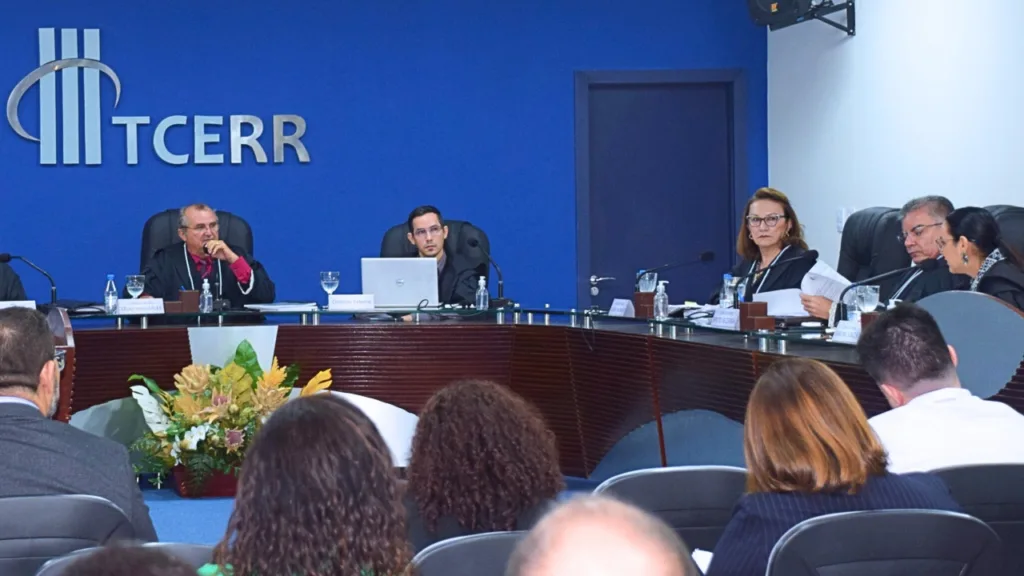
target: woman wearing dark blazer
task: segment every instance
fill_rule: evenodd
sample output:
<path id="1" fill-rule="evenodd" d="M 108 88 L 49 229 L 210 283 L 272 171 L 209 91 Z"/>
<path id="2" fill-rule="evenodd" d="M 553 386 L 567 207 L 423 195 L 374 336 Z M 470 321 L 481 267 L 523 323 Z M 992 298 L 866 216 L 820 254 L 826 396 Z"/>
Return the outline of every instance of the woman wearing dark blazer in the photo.
<path id="1" fill-rule="evenodd" d="M 965 274 L 971 278 L 970 290 L 992 295 L 1024 311 L 1024 272 L 1020 256 L 1003 241 L 998 223 L 986 209 L 975 207 L 965 207 L 953 211 L 946 218 L 944 232 L 938 239 L 944 258 L 949 264 L 950 271 L 956 274 Z"/>
<path id="2" fill-rule="evenodd" d="M 407 474 L 408 480 L 405 500 L 409 541 L 417 552 L 433 543 L 458 536 L 497 531 L 526 530 L 532 527 L 564 488 L 554 436 L 534 407 L 506 387 L 488 381 L 462 381 L 444 388 L 432 397 L 421 412 L 414 436 Z"/>
<path id="3" fill-rule="evenodd" d="M 802 229 L 795 212 L 785 194 L 772 188 L 765 187 L 757 190 L 747 203 L 737 240 L 737 251 L 743 260 L 730 271 L 734 279 L 749 275 L 746 292 L 743 301 L 752 301 L 755 293 L 786 289 L 799 288 L 804 276 L 814 264 L 814 259 L 801 259 L 781 264 L 766 271 L 772 264 L 800 256 L 808 250 L 803 238 Z M 713 304 L 719 301 L 720 285 L 709 301 Z"/>
<path id="4" fill-rule="evenodd" d="M 792 358 L 774 362 L 757 382 L 749 398 L 744 429 L 744 450 L 748 471 L 747 494 L 742 497 L 715 549 L 707 576 L 763 575 L 772 549 L 785 532 L 802 521 L 831 513 L 886 509 L 930 509 L 956 511 L 960 510 L 942 480 L 930 474 L 893 475 L 887 472 L 887 456 L 869 426 L 864 411 L 850 390 L 834 371 L 818 361 L 802 358 Z"/>

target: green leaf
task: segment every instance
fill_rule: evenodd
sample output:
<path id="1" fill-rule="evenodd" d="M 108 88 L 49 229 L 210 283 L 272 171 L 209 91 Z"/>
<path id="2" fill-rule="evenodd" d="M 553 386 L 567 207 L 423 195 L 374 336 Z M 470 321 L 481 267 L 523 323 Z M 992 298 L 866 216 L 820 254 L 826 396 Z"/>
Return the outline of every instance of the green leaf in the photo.
<path id="1" fill-rule="evenodd" d="M 137 374 L 133 374 L 128 378 L 128 382 L 139 381 L 143 381 L 149 390 L 157 396 L 159 399 L 164 393 L 154 380 L 143 375 Z"/>
<path id="2" fill-rule="evenodd" d="M 285 367 L 285 377 L 281 387 L 293 387 L 298 380 L 300 373 L 300 367 L 295 364 Z"/>
<path id="3" fill-rule="evenodd" d="M 247 340 L 243 340 L 239 345 L 234 356 L 234 363 L 242 367 L 252 378 L 255 383 L 264 373 L 259 365 L 257 356 L 255 351 Z"/>

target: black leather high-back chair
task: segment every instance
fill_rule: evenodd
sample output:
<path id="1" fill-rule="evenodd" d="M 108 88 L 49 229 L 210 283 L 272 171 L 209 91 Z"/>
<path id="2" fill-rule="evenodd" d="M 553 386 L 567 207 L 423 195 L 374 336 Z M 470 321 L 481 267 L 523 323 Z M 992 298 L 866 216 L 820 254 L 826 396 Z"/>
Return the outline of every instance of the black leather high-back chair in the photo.
<path id="1" fill-rule="evenodd" d="M 156 549 L 185 562 L 196 569 L 213 562 L 213 546 L 193 544 L 171 543 L 149 543 L 142 546 L 144 548 Z M 100 546 L 76 551 L 61 557 L 48 561 L 34 576 L 75 576 L 68 570 L 75 562 L 102 549 Z"/>
<path id="2" fill-rule="evenodd" d="M 999 225 L 1001 234 L 1005 242 L 1012 248 L 1022 257 L 1024 257 L 1024 208 L 1010 205 L 994 205 L 985 207 L 995 218 Z"/>
<path id="3" fill-rule="evenodd" d="M 655 515 L 670 525 L 691 549 L 713 550 L 731 517 L 735 506 L 745 492 L 747 473 L 745 469 L 727 466 L 684 466 L 649 469 L 629 472 L 612 477 L 604 482 L 595 489 L 595 494 L 606 493 L 634 505 Z"/>
<path id="4" fill-rule="evenodd" d="M 140 272 L 158 250 L 182 242 L 178 235 L 179 209 L 169 209 L 151 216 L 145 223 L 142 232 L 140 266 Z M 240 247 L 250 254 L 254 254 L 252 228 L 244 219 L 229 212 L 217 210 L 220 239 L 231 245 Z"/>
<path id="5" fill-rule="evenodd" d="M 516 546 L 526 533 L 525 531 L 483 533 L 453 538 L 435 543 L 422 550 L 413 558 L 412 563 L 418 576 L 503 576 L 510 558 Z"/>
<path id="6" fill-rule="evenodd" d="M 785 533 L 772 550 L 765 576 L 885 576 L 908 575 L 949 576 L 997 576 L 1001 574 L 1000 540 L 993 530 L 983 522 L 966 514 L 928 510 L 879 510 L 825 515 L 802 522 Z"/>
<path id="7" fill-rule="evenodd" d="M 898 209 L 886 207 L 874 207 L 860 210 L 850 215 L 845 224 L 843 230 L 837 271 L 853 283 L 887 272 L 909 266 L 911 262 L 905 248 L 897 239 L 903 228 Z M 881 294 L 891 294 L 900 278 L 893 278 L 878 282 Z"/>
<path id="8" fill-rule="evenodd" d="M 450 231 L 445 243 L 446 252 L 462 255 L 475 264 L 482 264 L 488 262 L 486 255 L 490 253 L 490 243 L 487 235 L 483 230 L 468 222 L 455 220 L 446 220 L 445 224 Z M 384 234 L 381 245 L 380 258 L 412 258 L 418 255 L 416 248 L 407 238 L 408 228 L 406 222 L 392 227 Z M 475 248 L 468 244 L 469 238 L 476 238 L 479 242 L 479 246 Z"/>
<path id="9" fill-rule="evenodd" d="M 960 466 L 941 469 L 934 471 L 948 486 L 954 499 L 960 504 L 964 512 L 983 521 L 991 527 L 1002 540 L 1005 563 L 1004 574 L 1024 574 L 1024 464 L 994 464 L 992 465 Z"/>
<path id="10" fill-rule="evenodd" d="M 0 574 L 7 576 L 32 576 L 49 560 L 83 548 L 88 548 L 118 540 L 132 540 L 136 531 L 123 511 L 106 499 L 87 495 L 53 495 L 0 498 Z"/>

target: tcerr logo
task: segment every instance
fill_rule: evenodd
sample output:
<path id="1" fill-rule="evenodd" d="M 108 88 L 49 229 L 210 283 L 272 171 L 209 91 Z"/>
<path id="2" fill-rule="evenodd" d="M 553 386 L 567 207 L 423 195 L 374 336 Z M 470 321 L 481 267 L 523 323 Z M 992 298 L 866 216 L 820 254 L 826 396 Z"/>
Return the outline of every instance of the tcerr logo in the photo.
<path id="1" fill-rule="evenodd" d="M 60 29 L 60 60 L 56 56 L 56 36 L 54 28 L 40 28 L 38 32 L 39 66 L 16 84 L 7 101 L 6 118 L 14 132 L 25 139 L 39 144 L 39 160 L 42 165 L 58 165 L 57 76 L 59 71 L 61 84 L 61 163 L 65 165 L 81 164 L 84 149 L 84 164 L 102 165 L 100 87 L 102 73 L 114 86 L 114 108 L 120 103 L 122 84 L 116 72 L 100 59 L 100 30 L 84 28 L 81 57 L 79 53 L 79 31 L 75 29 Z M 173 115 L 160 120 L 152 131 L 153 150 L 160 159 L 171 165 L 200 164 L 224 164 L 224 154 L 207 153 L 207 145 L 218 143 L 221 137 L 215 127 L 224 125 L 225 117 L 196 115 L 191 118 L 194 137 L 193 150 L 173 152 L 167 148 L 166 135 L 171 128 L 189 126 L 189 116 Z M 249 147 L 257 163 L 268 163 L 268 157 L 260 141 L 264 131 L 264 120 L 254 115 L 232 115 L 228 117 L 230 164 L 242 164 L 242 147 Z M 310 156 L 301 139 L 306 130 L 306 122 L 300 115 L 281 114 L 272 116 L 273 163 L 285 162 L 285 146 L 292 147 L 300 163 L 309 163 Z M 127 165 L 137 165 L 140 127 L 151 125 L 151 116 L 114 116 L 109 119 L 112 125 L 124 127 Z M 19 119 L 19 104 L 30 88 L 38 83 L 40 117 L 38 138 L 29 133 Z"/>

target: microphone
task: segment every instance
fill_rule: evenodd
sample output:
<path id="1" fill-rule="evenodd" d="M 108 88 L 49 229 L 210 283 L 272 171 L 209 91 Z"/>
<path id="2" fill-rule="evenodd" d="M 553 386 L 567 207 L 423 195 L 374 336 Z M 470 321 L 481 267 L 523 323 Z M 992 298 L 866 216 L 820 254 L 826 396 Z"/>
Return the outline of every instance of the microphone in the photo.
<path id="1" fill-rule="evenodd" d="M 51 285 L 51 304 L 56 304 L 57 300 L 57 290 L 55 282 L 52 276 L 40 267 L 21 256 L 12 255 L 8 253 L 0 254 L 0 263 L 8 263 L 14 259 L 19 260 L 43 275 L 48 279 Z"/>
<path id="2" fill-rule="evenodd" d="M 499 266 L 493 259 L 487 250 L 483 247 L 478 238 L 474 237 L 470 237 L 467 241 L 468 245 L 473 248 L 478 248 L 484 254 L 488 261 L 494 268 L 498 277 L 498 281 L 497 300 L 504 300 L 503 291 L 503 275 Z"/>
<path id="3" fill-rule="evenodd" d="M 816 250 L 809 250 L 797 256 L 775 262 L 764 268 L 750 272 L 738 278 L 738 282 L 750 278 L 758 274 L 763 273 L 783 264 L 789 263 L 802 260 L 811 260 L 816 261 L 819 256 L 819 252 Z"/>
<path id="4" fill-rule="evenodd" d="M 840 294 L 836 309 L 838 318 L 846 318 L 847 312 L 845 302 L 845 297 L 848 292 L 855 287 L 890 278 L 916 269 L 924 272 L 928 272 L 935 269 L 938 265 L 937 259 L 930 259 L 921 262 L 915 266 L 910 266 L 901 268 L 884 273 L 856 282 L 849 284 Z"/>
<path id="5" fill-rule="evenodd" d="M 640 279 L 644 274 L 660 272 L 694 264 L 712 262 L 715 258 L 715 252 L 711 251 L 704 251 L 694 260 L 690 260 L 657 266 L 649 269 L 642 269 L 637 273 L 635 281 L 635 290 L 639 292 L 639 283 Z"/>

